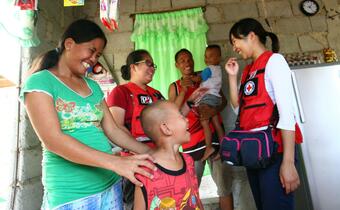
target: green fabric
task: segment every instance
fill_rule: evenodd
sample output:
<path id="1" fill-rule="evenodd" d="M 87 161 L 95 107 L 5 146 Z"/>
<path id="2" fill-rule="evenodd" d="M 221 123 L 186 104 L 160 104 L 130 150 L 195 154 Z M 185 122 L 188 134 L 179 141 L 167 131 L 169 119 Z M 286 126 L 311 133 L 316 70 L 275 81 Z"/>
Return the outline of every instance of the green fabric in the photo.
<path id="1" fill-rule="evenodd" d="M 25 93 L 36 91 L 45 93 L 52 97 L 54 101 L 61 128 L 64 133 L 76 139 L 87 146 L 106 153 L 112 154 L 111 147 L 108 140 L 103 131 L 100 123 L 103 117 L 103 110 L 101 104 L 103 100 L 103 94 L 98 84 L 94 81 L 88 78 L 84 78 L 92 92 L 89 96 L 83 97 L 72 90 L 49 71 L 45 70 L 36 73 L 30 76 L 25 83 L 20 95 L 21 100 L 24 101 Z M 43 159 L 42 163 L 43 171 L 43 176 L 42 180 L 48 196 L 49 204 L 52 208 L 58 205 L 84 197 L 95 194 L 104 190 L 113 185 L 120 177 L 113 172 L 105 169 L 81 165 L 66 160 L 43 147 Z"/>
<path id="2" fill-rule="evenodd" d="M 38 11 L 30 10 L 20 10 L 20 8 L 14 6 L 14 0 L 0 0 L 0 30 L 3 30 L 7 32 L 11 35 L 17 38 L 20 43 L 22 47 L 34 47 L 39 45 L 40 41 L 36 34 L 36 28 L 34 25 L 36 13 Z"/>
<path id="3" fill-rule="evenodd" d="M 175 66 L 175 53 L 181 49 L 185 48 L 192 52 L 195 63 L 195 71 L 200 71 L 205 67 L 204 58 L 204 52 L 207 44 L 206 37 L 206 33 L 208 30 L 208 26 L 203 16 L 202 8 L 190 9 L 173 12 L 154 14 L 137 14 L 134 26 L 134 30 L 131 39 L 135 44 L 135 49 L 145 49 L 149 51 L 158 67 L 150 86 L 160 91 L 164 96 L 168 96 L 168 88 L 171 82 L 175 81 L 180 78 L 180 73 Z"/>

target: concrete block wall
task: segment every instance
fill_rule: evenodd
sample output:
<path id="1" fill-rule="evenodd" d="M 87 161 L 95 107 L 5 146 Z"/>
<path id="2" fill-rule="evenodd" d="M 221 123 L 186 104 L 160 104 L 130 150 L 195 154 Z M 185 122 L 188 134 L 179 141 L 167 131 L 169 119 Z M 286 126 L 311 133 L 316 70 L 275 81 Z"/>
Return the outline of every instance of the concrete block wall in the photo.
<path id="1" fill-rule="evenodd" d="M 15 189 L 15 197 L 13 209 L 22 210 L 35 210 L 40 209 L 43 195 L 43 189 L 41 181 L 41 169 L 42 153 L 41 144 L 36 135 L 31 125 L 23 106 L 21 103 L 19 126 L 19 148 L 17 149 L 18 155 L 18 169 L 16 174 L 17 178 Z M 59 39 L 65 28 L 74 19 L 73 14 L 73 8 L 63 8 L 63 1 L 40 0 L 38 5 L 39 9 L 38 14 L 37 31 L 41 44 L 37 47 L 28 49 L 24 49 L 22 60 L 22 73 L 25 74 L 33 58 L 39 54 L 52 49 L 56 47 Z"/>
<path id="2" fill-rule="evenodd" d="M 39 37 L 42 45 L 31 49 L 23 58 L 23 63 L 28 65 L 32 57 L 47 50 L 55 48 L 64 29 L 72 20 L 80 18 L 88 18 L 98 23 L 106 33 L 109 41 L 103 57 L 116 78 L 119 82 L 123 82 L 120 76 L 120 68 L 125 62 L 127 54 L 134 49 L 134 44 L 130 41 L 130 36 L 133 30 L 133 20 L 129 15 L 144 12 L 156 12 L 170 10 L 178 10 L 192 7 L 205 6 L 205 17 L 210 28 L 207 34 L 208 44 L 218 44 L 222 47 L 223 57 L 237 56 L 233 51 L 228 39 L 228 32 L 233 23 L 242 18 L 252 17 L 261 21 L 267 30 L 271 30 L 278 35 L 281 43 L 281 53 L 316 52 L 320 53 L 323 48 L 330 47 L 335 48 L 336 52 L 340 57 L 340 16 L 335 14 L 340 11 L 340 0 L 317 0 L 320 5 L 320 12 L 312 17 L 307 17 L 302 14 L 299 9 L 300 0 L 268 0 L 264 1 L 250 0 L 121 0 L 119 7 L 120 18 L 118 31 L 110 32 L 99 22 L 99 2 L 95 0 L 86 0 L 83 7 L 64 8 L 61 1 L 39 0 L 39 15 L 37 24 Z M 42 188 L 40 180 L 41 172 L 41 149 L 40 144 L 31 127 L 25 113 L 22 108 L 21 113 L 18 183 L 15 204 L 15 209 L 39 209 L 42 193 Z M 228 106 L 223 115 L 227 131 L 233 127 L 235 116 Z M 224 84 L 228 83 L 224 74 Z M 269 24 L 268 26 L 265 21 L 266 17 Z M 228 90 L 225 84 L 224 90 Z M 246 63 L 242 61 L 241 66 Z"/>
<path id="3" fill-rule="evenodd" d="M 264 25 L 267 30 L 271 30 L 278 35 L 281 43 L 281 53 L 298 53 L 307 52 L 318 53 L 322 59 L 321 49 L 328 47 L 333 47 L 339 55 L 340 53 L 340 30 L 336 30 L 340 27 L 340 18 L 336 15 L 332 20 L 329 16 L 335 15 L 336 11 L 340 11 L 340 2 L 336 0 L 318 0 L 320 7 L 319 13 L 312 17 L 308 17 L 302 14 L 299 8 L 300 0 L 268 0 L 264 1 L 250 0 L 163 0 L 126 0 L 120 1 L 119 10 L 120 17 L 119 24 L 119 30 L 115 32 L 110 32 L 102 26 L 99 20 L 99 2 L 87 0 L 85 7 L 80 7 L 75 9 L 75 16 L 89 18 L 100 24 L 107 35 L 109 42 L 104 54 L 105 59 L 119 82 L 125 82 L 121 79 L 119 69 L 125 62 L 126 55 L 134 48 L 134 44 L 130 41 L 130 36 L 133 30 L 133 19 L 129 17 L 131 14 L 149 12 L 156 12 L 170 10 L 178 10 L 193 7 L 203 6 L 206 8 L 205 17 L 210 28 L 207 34 L 208 43 L 220 44 L 223 49 L 223 57 L 236 56 L 233 52 L 228 39 L 228 33 L 233 23 L 242 18 L 251 17 L 258 19 Z M 267 19 L 268 25 L 266 24 L 265 19 Z"/>

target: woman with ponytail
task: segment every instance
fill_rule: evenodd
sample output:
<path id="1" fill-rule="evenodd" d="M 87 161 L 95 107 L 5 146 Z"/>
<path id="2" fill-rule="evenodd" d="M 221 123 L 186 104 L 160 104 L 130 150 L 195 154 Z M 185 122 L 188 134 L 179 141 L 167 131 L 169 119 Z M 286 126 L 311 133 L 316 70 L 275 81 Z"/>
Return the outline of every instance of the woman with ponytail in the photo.
<path id="1" fill-rule="evenodd" d="M 151 139 L 145 135 L 144 131 L 142 128 L 140 120 L 140 115 L 144 107 L 159 100 L 163 100 L 164 98 L 161 93 L 148 85 L 152 80 L 157 67 L 148 51 L 144 50 L 135 50 L 129 54 L 126 60 L 126 64 L 121 67 L 121 74 L 123 79 L 129 81 L 128 83 L 115 87 L 111 92 L 107 98 L 107 103 L 113 117 L 120 127 L 124 129 L 127 133 L 131 133 L 136 140 L 152 148 L 155 146 Z M 123 198 L 125 209 L 132 209 L 134 196 L 134 184 L 127 179 L 123 179 Z M 121 156 L 127 156 L 132 154 L 126 150 L 121 152 Z"/>
<path id="2" fill-rule="evenodd" d="M 85 77 L 87 69 L 94 66 L 104 50 L 107 41 L 101 29 L 92 21 L 82 19 L 74 22 L 67 28 L 59 43 L 58 47 L 38 57 L 33 63 L 26 81 L 21 92 L 21 99 L 25 105 L 29 117 L 35 131 L 43 146 L 42 179 L 44 189 L 43 210 L 53 209 L 57 210 L 92 209 L 96 210 L 107 209 L 122 210 L 122 203 L 121 176 L 125 177 L 136 184 L 142 185 L 134 176 L 138 173 L 151 178 L 151 174 L 144 170 L 143 165 L 154 170 L 155 166 L 150 163 L 151 156 L 147 154 L 123 157 L 113 155 L 109 140 L 122 147 L 138 153 L 147 153 L 150 149 L 146 146 L 136 141 L 124 131 L 120 129 L 119 125 L 114 121 L 104 100 L 104 95 L 99 86 L 96 82 Z"/>
<path id="3" fill-rule="evenodd" d="M 238 93 L 237 75 L 239 71 L 239 66 L 236 58 L 230 58 L 225 65 L 225 69 L 228 75 L 229 82 L 230 100 L 233 107 L 239 112 L 238 125 L 242 130 L 265 130 L 270 126 L 274 126 L 274 136 L 275 140 L 278 144 L 278 154 L 273 164 L 264 169 L 247 169 L 248 177 L 256 204 L 258 210 L 290 210 L 294 209 L 293 191 L 296 190 L 300 183 L 299 177 L 295 165 L 295 144 L 302 141 L 301 134 L 296 123 L 295 115 L 296 111 L 295 105 L 293 88 L 291 80 L 291 71 L 287 63 L 282 55 L 277 53 L 279 49 L 279 44 L 277 36 L 273 33 L 265 31 L 262 25 L 255 19 L 247 18 L 239 21 L 232 26 L 229 33 L 229 39 L 235 52 L 239 54 L 243 59 L 250 59 L 251 63 L 245 67 L 242 74 L 241 87 Z M 267 50 L 265 46 L 267 37 L 271 38 L 272 46 L 272 50 Z"/>
<path id="4" fill-rule="evenodd" d="M 129 81 L 128 83 L 118 86 L 112 90 L 107 99 L 107 102 L 112 115 L 118 124 L 131 134 L 138 141 L 152 147 L 154 146 L 153 142 L 145 135 L 141 125 L 139 115 L 143 108 L 147 105 L 159 100 L 165 100 L 161 93 L 148 85 L 152 80 L 157 66 L 153 62 L 153 60 L 148 51 L 144 50 L 135 50 L 129 54 L 126 60 L 126 64 L 121 67 L 121 74 L 123 79 Z"/>

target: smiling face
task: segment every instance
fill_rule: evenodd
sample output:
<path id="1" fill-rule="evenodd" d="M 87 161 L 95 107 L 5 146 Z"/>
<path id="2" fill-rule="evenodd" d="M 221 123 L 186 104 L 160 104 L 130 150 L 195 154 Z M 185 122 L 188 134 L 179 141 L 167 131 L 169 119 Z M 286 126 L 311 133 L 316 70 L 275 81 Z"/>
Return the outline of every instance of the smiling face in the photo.
<path id="1" fill-rule="evenodd" d="M 165 122 L 169 128 L 172 132 L 173 139 L 177 142 L 175 143 L 181 144 L 186 143 L 190 141 L 190 134 L 188 130 L 188 126 L 189 126 L 187 118 L 180 112 L 177 106 L 173 103 L 167 103 L 164 108 L 166 108 L 166 109 L 168 113 Z"/>
<path id="2" fill-rule="evenodd" d="M 218 48 L 207 48 L 205 52 L 205 64 L 208 65 L 219 65 L 221 57 L 221 56 L 220 52 Z"/>
<path id="3" fill-rule="evenodd" d="M 102 53 L 105 46 L 105 43 L 103 39 L 99 38 L 94 39 L 90 41 L 77 44 L 72 38 L 69 38 L 65 40 L 65 54 L 66 64 L 67 66 L 73 74 L 80 75 L 85 75 L 86 72 L 89 67 L 93 67 L 97 62 Z"/>
<path id="4" fill-rule="evenodd" d="M 151 82 L 153 78 L 153 76 L 155 72 L 155 66 L 153 62 L 153 60 L 150 55 L 146 54 L 143 56 L 143 60 L 140 61 L 134 64 L 131 64 L 131 80 L 145 85 Z"/>
<path id="5" fill-rule="evenodd" d="M 194 62 L 191 54 L 190 54 L 186 52 L 181 52 L 178 56 L 176 60 L 176 66 L 180 71 L 183 77 L 184 76 L 188 76 L 192 74 L 193 74 L 194 70 Z"/>
<path id="6" fill-rule="evenodd" d="M 242 58 L 245 59 L 251 58 L 253 53 L 252 50 L 251 44 L 249 40 L 249 35 L 245 37 L 243 36 L 240 37 L 242 38 L 235 38 L 232 34 L 231 36 L 231 42 L 233 46 L 233 51 L 240 55 L 241 55 Z"/>

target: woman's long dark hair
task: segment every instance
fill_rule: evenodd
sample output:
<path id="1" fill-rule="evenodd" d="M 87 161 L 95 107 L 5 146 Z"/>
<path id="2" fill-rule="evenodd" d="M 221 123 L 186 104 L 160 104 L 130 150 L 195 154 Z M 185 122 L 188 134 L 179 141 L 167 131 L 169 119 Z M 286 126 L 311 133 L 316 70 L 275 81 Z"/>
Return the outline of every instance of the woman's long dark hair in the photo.
<path id="1" fill-rule="evenodd" d="M 259 38 L 260 42 L 264 45 L 266 44 L 266 37 L 268 36 L 271 38 L 272 42 L 272 51 L 274 52 L 278 52 L 279 50 L 279 42 L 278 38 L 274 33 L 266 31 L 261 24 L 261 23 L 256 20 L 252 18 L 244 18 L 246 19 L 242 19 L 234 24 L 230 30 L 229 35 L 229 39 L 231 43 L 232 41 L 231 36 L 240 39 L 247 36 L 250 32 L 254 32 Z"/>
<path id="2" fill-rule="evenodd" d="M 145 59 L 146 56 L 150 56 L 151 57 L 149 52 L 143 49 L 139 49 L 134 51 L 129 54 L 126 60 L 126 64 L 121 67 L 121 74 L 123 79 L 126 80 L 130 80 L 131 78 L 131 72 L 130 65 L 133 64 L 134 64 Z"/>
<path id="3" fill-rule="evenodd" d="M 58 47 L 54 49 L 40 55 L 33 61 L 28 74 L 32 74 L 38 71 L 51 68 L 57 65 L 61 54 L 62 54 L 65 49 L 64 43 L 67 38 L 71 38 L 78 44 L 86 42 L 99 38 L 104 41 L 104 47 L 106 46 L 107 40 L 104 33 L 97 24 L 89 20 L 83 19 L 79 19 L 70 24 L 65 31 L 60 40 L 58 44 Z"/>

